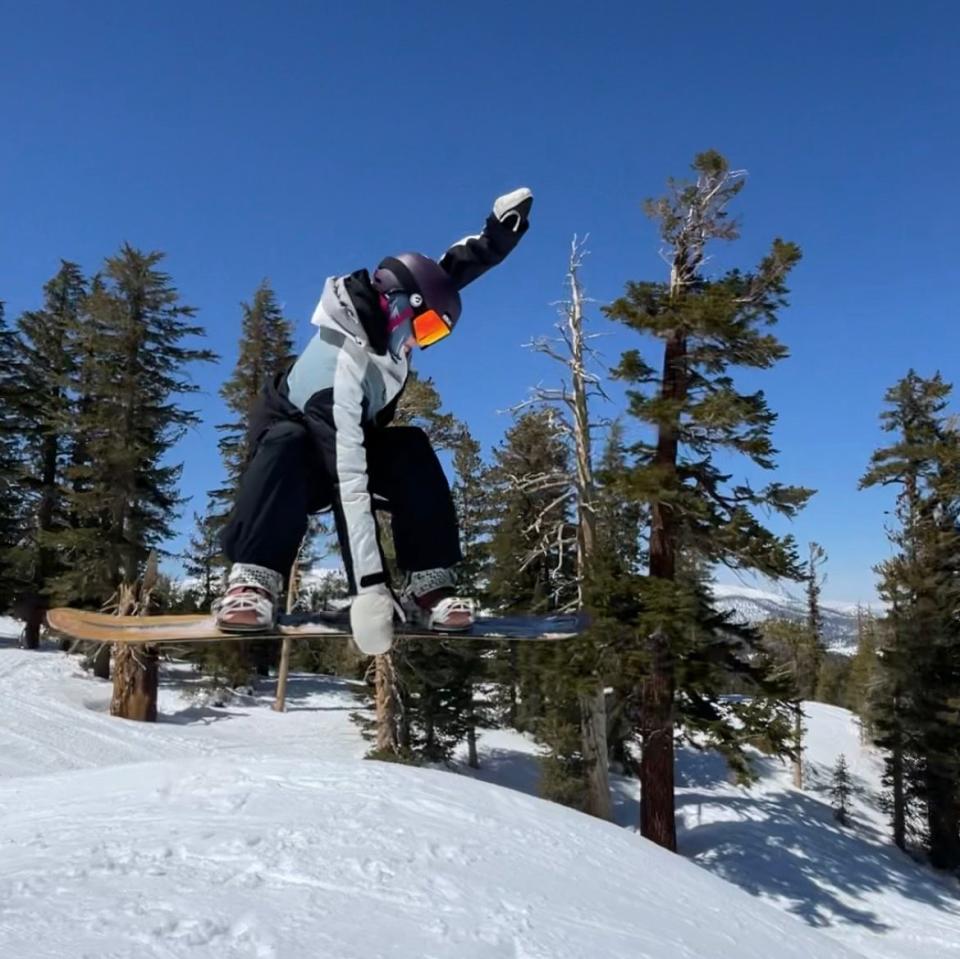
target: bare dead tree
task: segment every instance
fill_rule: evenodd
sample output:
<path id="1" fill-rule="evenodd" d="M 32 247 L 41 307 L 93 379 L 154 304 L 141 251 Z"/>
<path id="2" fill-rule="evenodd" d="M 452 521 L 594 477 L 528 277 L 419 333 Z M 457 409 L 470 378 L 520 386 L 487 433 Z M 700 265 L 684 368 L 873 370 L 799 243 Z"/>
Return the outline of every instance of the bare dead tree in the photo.
<path id="1" fill-rule="evenodd" d="M 146 722 L 155 722 L 157 717 L 158 669 L 157 647 L 114 644 L 113 689 L 110 711 L 112 716 Z M 158 581 L 158 567 L 156 553 L 151 550 L 143 575 L 135 583 L 121 583 L 112 600 L 116 615 L 148 615 L 152 593 Z"/>
<path id="2" fill-rule="evenodd" d="M 590 421 L 589 404 L 590 397 L 607 398 L 599 376 L 587 367 L 595 352 L 589 343 L 600 334 L 587 334 L 584 329 L 586 299 L 579 275 L 586 253 L 584 240 L 573 237 L 566 276 L 569 298 L 560 304 L 560 319 L 555 325 L 558 336 L 536 338 L 527 345 L 561 364 L 567 372 L 559 387 L 535 386 L 530 398 L 513 409 L 533 405 L 560 410 L 550 419 L 554 430 L 568 441 L 574 453 L 574 470 L 511 477 L 518 489 L 528 493 L 547 492 L 554 494 L 526 531 L 537 533 L 537 541 L 524 561 L 524 567 L 553 548 L 562 559 L 568 537 L 576 537 L 576 599 L 568 605 L 582 608 L 584 582 L 594 555 L 597 541 L 594 477 L 591 442 L 592 430 L 601 425 Z M 607 725 L 604 684 L 598 657 L 590 675 L 584 676 L 578 695 L 583 760 L 587 773 L 588 791 L 585 810 L 600 818 L 612 819 L 608 770 Z M 572 530 L 565 518 L 565 507 L 572 502 L 576 505 L 576 524 Z"/>

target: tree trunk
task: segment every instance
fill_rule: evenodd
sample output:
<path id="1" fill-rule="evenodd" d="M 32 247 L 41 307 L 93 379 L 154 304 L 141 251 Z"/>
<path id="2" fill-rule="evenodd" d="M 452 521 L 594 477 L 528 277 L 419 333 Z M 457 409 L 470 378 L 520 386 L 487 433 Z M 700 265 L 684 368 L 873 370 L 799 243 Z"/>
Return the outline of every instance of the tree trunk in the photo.
<path id="1" fill-rule="evenodd" d="M 794 739 L 796 746 L 796 756 L 793 767 L 793 783 L 796 788 L 802 790 L 804 787 L 803 764 L 803 717 L 802 704 L 798 703 L 794 708 Z"/>
<path id="2" fill-rule="evenodd" d="M 398 704 L 396 700 L 396 690 L 393 663 L 389 652 L 375 657 L 375 695 L 376 717 L 376 748 L 378 752 L 398 753 L 399 749 L 397 738 L 397 716 Z"/>
<path id="3" fill-rule="evenodd" d="M 112 648 L 111 644 L 101 644 L 98 648 L 93 660 L 93 673 L 95 677 L 106 680 L 110 680 L 111 652 Z"/>
<path id="4" fill-rule="evenodd" d="M 23 634 L 23 648 L 30 650 L 35 650 L 39 648 L 40 634 L 44 612 L 38 597 L 30 605 L 26 617 Z"/>
<path id="5" fill-rule="evenodd" d="M 150 646 L 138 647 L 115 644 L 113 671 L 113 691 L 110 714 L 117 717 L 145 722 L 155 722 L 157 717 L 157 703 L 159 670 L 157 648 Z M 149 609 L 150 596 L 157 579 L 157 555 L 151 551 L 142 577 L 138 582 L 121 584 L 118 588 L 116 610 L 117 615 L 146 614 Z"/>
<path id="6" fill-rule="evenodd" d="M 669 636 L 661 624 L 646 640 L 650 673 L 641 684 L 641 731 L 643 747 L 641 762 L 641 835 L 676 852 L 674 777 L 674 698 L 676 677 Z M 651 502 L 651 525 L 649 555 L 649 571 L 652 579 L 674 582 L 676 577 L 677 548 L 675 525 L 672 509 L 659 498 Z M 686 396 L 685 368 L 686 358 L 686 339 L 681 333 L 672 333 L 665 343 L 660 396 L 665 400 L 680 403 Z M 664 423 L 659 428 L 653 463 L 662 473 L 667 483 L 676 475 L 679 447 L 677 430 Z"/>
<path id="7" fill-rule="evenodd" d="M 577 273 L 579 262 L 577 247 L 574 243 L 569 273 L 570 278 L 571 300 L 568 322 L 572 377 L 577 500 L 577 552 L 578 606 L 583 608 L 584 586 L 595 559 L 597 537 L 594 481 L 588 401 L 588 386 L 585 363 L 583 296 Z M 595 816 L 607 820 L 612 820 L 612 807 L 609 788 L 606 705 L 603 675 L 596 675 L 591 688 L 578 694 L 581 738 L 581 751 L 587 780 L 586 811 Z M 602 674 L 602 667 L 598 665 L 596 672 Z"/>
<path id="8" fill-rule="evenodd" d="M 904 758 L 902 746 L 898 739 L 891 748 L 890 769 L 893 797 L 893 808 L 892 812 L 893 836 L 895 845 L 902 850 L 906 850 L 906 808 L 904 782 Z"/>
<path id="9" fill-rule="evenodd" d="M 57 471 L 58 437 L 49 433 L 44 439 L 41 457 L 41 477 L 42 491 L 36 518 L 39 542 L 37 559 L 33 577 L 32 602 L 24 633 L 24 648 L 34 650 L 39 648 L 40 634 L 45 609 L 49 601 L 44 593 L 53 565 L 52 552 L 43 536 L 52 529 Z M 60 391 L 54 390 L 54 399 L 59 399 Z"/>
<path id="10" fill-rule="evenodd" d="M 928 766 L 927 779 L 927 806 L 931 864 L 938 869 L 955 870 L 960 864 L 960 822 L 957 817 L 960 810 L 960 800 L 955 783 L 951 778 Z"/>
<path id="11" fill-rule="evenodd" d="M 117 644 L 114 659 L 114 686 L 110 712 L 112 716 L 144 722 L 155 722 L 157 717 L 158 659 L 156 648 Z"/>
<path id="12" fill-rule="evenodd" d="M 674 802 L 674 723 L 673 719 L 674 671 L 668 640 L 664 634 L 656 632 L 647 643 L 651 654 L 650 673 L 642 684 L 640 713 L 641 719 L 642 753 L 640 767 L 641 789 L 640 818 L 641 835 L 674 852 L 677 850 Z"/>
<path id="13" fill-rule="evenodd" d="M 276 697 L 272 708 L 276 711 L 285 712 L 285 705 L 287 685 L 292 647 L 292 637 L 285 635 L 282 641 L 278 674 Z M 303 546 L 303 540 L 292 565 L 288 581 L 286 603 L 286 614 L 291 614 L 295 606 L 300 584 L 297 574 L 297 565 Z"/>
<path id="14" fill-rule="evenodd" d="M 479 761 L 478 757 L 476 727 L 472 719 L 467 731 L 468 755 L 468 764 L 470 768 L 479 769 Z"/>
<path id="15" fill-rule="evenodd" d="M 598 682 L 592 691 L 579 693 L 581 724 L 581 735 L 584 751 L 583 758 L 587 774 L 587 791 L 585 811 L 594 816 L 610 821 L 613 817 L 608 770 L 608 750 L 606 728 L 606 710 L 605 695 L 602 683 Z"/>
<path id="16" fill-rule="evenodd" d="M 285 711 L 286 694 L 292 643 L 292 637 L 284 636 L 282 642 L 276 694 L 275 701 L 272 706 L 273 710 L 281 712 Z"/>
<path id="17" fill-rule="evenodd" d="M 518 692 L 516 678 L 519 674 L 517 643 L 511 643 L 508 650 L 508 656 L 510 671 L 507 679 L 508 691 L 507 726 L 516 729 L 518 722 Z"/>

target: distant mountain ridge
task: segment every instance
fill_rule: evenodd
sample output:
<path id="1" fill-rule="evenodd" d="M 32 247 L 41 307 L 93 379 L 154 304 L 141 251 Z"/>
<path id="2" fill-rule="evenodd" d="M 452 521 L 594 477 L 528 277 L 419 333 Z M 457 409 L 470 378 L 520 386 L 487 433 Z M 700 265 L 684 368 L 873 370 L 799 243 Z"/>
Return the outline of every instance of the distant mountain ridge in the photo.
<path id="1" fill-rule="evenodd" d="M 784 593 L 773 593 L 742 585 L 712 584 L 711 589 L 720 609 L 737 613 L 741 619 L 751 624 L 758 624 L 770 619 L 782 619 L 801 622 L 806 620 L 807 613 L 805 596 L 797 597 Z M 856 651 L 858 604 L 833 601 L 821 601 L 825 644 L 829 650 L 851 656 Z M 866 612 L 879 612 L 863 604 L 859 605 Z"/>

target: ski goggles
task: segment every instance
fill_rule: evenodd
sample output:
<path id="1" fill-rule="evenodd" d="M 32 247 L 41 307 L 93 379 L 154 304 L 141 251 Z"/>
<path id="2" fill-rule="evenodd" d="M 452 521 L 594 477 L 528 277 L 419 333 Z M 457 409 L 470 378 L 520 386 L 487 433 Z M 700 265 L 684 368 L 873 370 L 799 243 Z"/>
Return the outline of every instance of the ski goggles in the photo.
<path id="1" fill-rule="evenodd" d="M 451 331 L 451 325 L 448 318 L 434 310 L 429 309 L 414 316 L 412 320 L 412 330 L 418 346 L 425 348 L 436 343 L 450 335 Z"/>

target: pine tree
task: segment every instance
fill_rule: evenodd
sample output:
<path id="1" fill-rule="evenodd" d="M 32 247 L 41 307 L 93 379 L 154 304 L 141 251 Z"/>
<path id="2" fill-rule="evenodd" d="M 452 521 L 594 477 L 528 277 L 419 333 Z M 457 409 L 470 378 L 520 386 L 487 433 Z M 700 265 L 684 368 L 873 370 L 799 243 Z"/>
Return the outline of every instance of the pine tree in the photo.
<path id="1" fill-rule="evenodd" d="M 950 388 L 938 374 L 927 380 L 911 371 L 885 395 L 889 407 L 881 416 L 885 431 L 897 434 L 895 442 L 875 452 L 861 486 L 892 485 L 898 489 L 896 513 L 899 525 L 888 534 L 898 552 L 877 567 L 881 577 L 881 596 L 889 602 L 889 633 L 879 655 L 879 680 L 875 686 L 871 712 L 877 743 L 888 750 L 887 775 L 891 789 L 894 842 L 905 848 L 911 798 L 925 806 L 931 862 L 944 869 L 960 866 L 960 701 L 956 693 L 960 679 L 960 588 L 956 575 L 956 560 L 960 552 L 960 439 L 945 414 Z"/>
<path id="2" fill-rule="evenodd" d="M 764 646 L 776 669 L 788 680 L 790 688 L 790 705 L 793 722 L 793 750 L 794 786 L 799 789 L 804 789 L 803 762 L 803 738 L 805 732 L 803 702 L 811 698 L 821 657 L 816 635 L 811 630 L 809 622 L 805 625 L 787 620 L 769 620 L 763 624 Z"/>
<path id="3" fill-rule="evenodd" d="M 17 342 L 14 332 L 7 327 L 4 314 L 4 304 L 0 300 L 0 611 L 9 609 L 18 590 L 17 553 L 23 535 L 25 506 L 22 485 L 18 480 L 22 474 L 23 452 L 22 445 L 23 429 L 19 413 L 18 399 L 21 394 L 16 372 Z"/>
<path id="4" fill-rule="evenodd" d="M 269 282 L 265 278 L 255 291 L 251 301 L 242 303 L 241 333 L 237 360 L 230 378 L 221 386 L 220 395 L 232 416 L 231 422 L 216 426 L 222 435 L 218 443 L 226 474 L 226 486 L 213 494 L 225 515 L 234 501 L 240 477 L 251 453 L 247 431 L 249 416 L 258 397 L 265 384 L 287 368 L 293 359 L 293 337 L 291 323 L 283 315 Z"/>
<path id="5" fill-rule="evenodd" d="M 845 696 L 846 701 L 851 709 L 858 715 L 862 729 L 868 737 L 871 733 L 871 716 L 869 710 L 871 692 L 875 684 L 878 667 L 878 652 L 881 642 L 879 638 L 880 625 L 874 616 L 860 611 L 858 616 L 857 645 L 856 652 L 852 659 Z"/>
<path id="6" fill-rule="evenodd" d="M 604 610 L 603 626 L 611 640 L 624 620 L 628 621 L 635 606 L 635 592 L 645 560 L 642 537 L 649 518 L 645 505 L 624 495 L 622 483 L 628 469 L 628 457 L 623 422 L 618 419 L 611 423 L 596 475 L 597 554 L 592 566 L 589 584 L 589 601 L 595 608 Z M 631 751 L 634 735 L 636 701 L 634 684 L 614 665 L 609 678 L 608 713 L 608 745 L 611 760 L 621 772 L 636 771 L 635 759 Z M 630 634 L 627 628 L 619 638 L 620 642 L 629 642 Z"/>
<path id="7" fill-rule="evenodd" d="M 397 405 L 391 426 L 416 426 L 424 430 L 430 438 L 433 448 L 438 451 L 455 450 L 463 434 L 463 426 L 452 413 L 443 411 L 441 398 L 432 377 L 421 378 L 415 370 L 411 370 Z"/>
<path id="8" fill-rule="evenodd" d="M 70 385 L 76 400 L 74 424 L 77 437 L 67 471 L 70 487 L 65 502 L 71 525 L 58 539 L 58 548 L 66 552 L 67 569 L 59 578 L 59 589 L 90 605 L 123 604 L 144 570 L 149 555 L 172 535 L 172 524 L 181 502 L 177 488 L 182 466 L 170 462 L 170 453 L 187 428 L 200 422 L 197 414 L 178 405 L 179 397 L 196 391 L 188 372 L 190 363 L 215 360 L 213 352 L 181 345 L 184 338 L 200 336 L 204 331 L 191 323 L 195 310 L 182 304 L 169 275 L 158 269 L 163 253 L 144 253 L 125 244 L 117 256 L 106 259 L 102 275 L 94 278 L 78 325 L 77 358 Z M 131 701 L 118 693 L 115 702 Z"/>
<path id="9" fill-rule="evenodd" d="M 629 412 L 655 432 L 655 441 L 635 444 L 628 495 L 650 507 L 649 568 L 640 609 L 633 620 L 638 642 L 634 665 L 639 691 L 642 760 L 641 832 L 668 849 L 676 849 L 674 809 L 674 742 L 678 664 L 694 625 L 708 623 L 712 606 L 677 577 L 685 552 L 698 561 L 800 580 L 804 576 L 793 539 L 774 535 L 755 517 L 755 510 L 769 509 L 790 518 L 808 500 L 810 491 L 774 482 L 757 491 L 745 482 L 733 486 L 717 464 L 717 457 L 740 453 L 762 470 L 774 469 L 771 433 L 775 418 L 762 392 L 738 392 L 732 374 L 734 368 L 768 369 L 787 354 L 784 346 L 764 328 L 773 325 L 786 301 L 786 275 L 801 257 L 796 245 L 778 239 L 754 271 L 733 269 L 711 280 L 702 273 L 709 242 L 736 239 L 738 232 L 726 209 L 745 183 L 720 154 L 710 150 L 695 157 L 693 182 L 671 182 L 670 195 L 647 204 L 647 213 L 659 222 L 671 269 L 667 282 L 630 282 L 623 297 L 607 308 L 608 315 L 644 335 L 651 335 L 664 342 L 661 370 L 652 369 L 635 349 L 624 353 L 616 374 L 628 384 Z M 719 630 L 701 630 L 701 638 Z"/>
<path id="10" fill-rule="evenodd" d="M 454 474 L 452 493 L 458 517 L 463 558 L 459 571 L 458 593 L 471 600 L 482 609 L 486 606 L 490 561 L 490 541 L 495 509 L 495 504 L 490 492 L 490 471 L 480 455 L 480 445 L 471 435 L 465 425 L 454 447 L 452 463 Z M 468 750 L 468 766 L 479 768 L 477 737 L 478 729 L 494 725 L 493 711 L 485 699 L 477 696 L 477 681 L 485 678 L 484 657 L 477 650 L 471 650 L 471 680 L 469 696 L 466 704 L 469 714 L 466 731 Z"/>
<path id="11" fill-rule="evenodd" d="M 825 652 L 823 633 L 823 615 L 820 607 L 822 587 L 827 577 L 818 570 L 827 560 L 826 550 L 815 542 L 810 542 L 806 571 L 807 628 L 811 636 L 811 649 L 814 659 L 810 676 L 806 678 L 800 691 L 803 698 L 809 700 L 815 697 L 817 686 Z"/>
<path id="12" fill-rule="evenodd" d="M 230 415 L 230 420 L 215 427 L 221 435 L 218 444 L 226 480 L 220 487 L 209 492 L 209 506 L 194 534 L 194 540 L 202 552 L 212 550 L 204 559 L 206 576 L 222 580 L 227 565 L 219 546 L 220 535 L 235 501 L 242 474 L 252 454 L 248 426 L 250 415 L 265 384 L 287 369 L 293 359 L 292 325 L 284 316 L 269 281 L 263 279 L 249 302 L 241 302 L 241 320 L 237 359 L 230 377 L 222 384 L 219 392 Z M 269 641 L 251 640 L 213 644 L 204 649 L 200 658 L 203 670 L 211 675 L 216 683 L 225 683 L 232 686 L 247 682 L 251 674 L 266 675 L 277 663 L 280 651 L 279 644 Z"/>
<path id="13" fill-rule="evenodd" d="M 494 506 L 489 490 L 489 472 L 480 455 L 480 445 L 465 426 L 453 450 L 454 481 L 452 485 L 452 493 L 459 521 L 462 553 L 464 557 L 459 574 L 459 593 L 478 602 L 483 600 L 488 573 L 490 529 L 493 519 Z"/>
<path id="14" fill-rule="evenodd" d="M 548 408 L 523 413 L 507 432 L 504 442 L 494 452 L 494 464 L 491 475 L 493 494 L 499 506 L 499 516 L 491 542 L 492 567 L 488 588 L 491 600 L 504 613 L 548 613 L 576 607 L 577 585 L 575 575 L 575 530 L 568 493 L 558 503 L 551 489 L 557 478 L 569 476 L 571 468 L 570 451 L 558 426 L 556 411 Z"/>
<path id="15" fill-rule="evenodd" d="M 849 823 L 849 803 L 852 789 L 845 755 L 841 753 L 837 760 L 832 774 L 831 795 L 835 817 L 840 824 L 846 827 Z"/>
<path id="16" fill-rule="evenodd" d="M 194 530 L 183 558 L 185 573 L 193 579 L 185 597 L 191 607 L 183 612 L 208 611 L 212 603 L 222 592 L 222 567 L 220 563 L 219 521 L 215 499 L 210 494 L 203 514 L 194 513 Z"/>
<path id="17" fill-rule="evenodd" d="M 213 352 L 181 346 L 182 338 L 202 335 L 202 329 L 189 323 L 195 310 L 181 304 L 179 294 L 167 274 L 155 269 L 164 256 L 160 253 L 144 253 L 125 244 L 119 255 L 106 260 L 103 274 L 93 279 L 79 325 L 78 358 L 70 387 L 77 399 L 74 425 L 81 442 L 76 445 L 67 472 L 72 481 L 67 503 L 72 528 L 60 545 L 70 553 L 70 568 L 61 578 L 61 586 L 82 601 L 103 604 L 121 582 L 135 582 L 151 550 L 170 537 L 180 501 L 177 490 L 181 466 L 167 462 L 167 455 L 188 427 L 199 423 L 198 415 L 175 404 L 176 397 L 196 391 L 185 369 L 190 363 L 215 359 Z"/>
<path id="18" fill-rule="evenodd" d="M 845 653 L 826 651 L 822 654 L 820 668 L 814 700 L 819 702 L 837 706 L 848 709 L 852 709 L 852 703 L 848 698 L 850 685 L 851 657 Z"/>
<path id="19" fill-rule="evenodd" d="M 496 609 L 508 613 L 550 613 L 579 606 L 576 570 L 576 526 L 568 478 L 572 470 L 571 447 L 556 410 L 550 407 L 536 408 L 518 416 L 495 453 L 491 476 L 493 494 L 500 510 L 491 542 L 490 600 Z M 534 644 L 510 644 L 498 651 L 491 665 L 497 686 L 497 709 L 503 723 L 531 733 L 548 748 L 542 763 L 540 789 L 542 796 L 580 808 L 587 808 L 586 777 L 577 690 L 570 687 L 571 651 L 557 646 Z"/>
<path id="20" fill-rule="evenodd" d="M 44 608 L 49 605 L 51 586 L 63 566 L 55 548 L 58 531 L 66 526 L 66 465 L 73 438 L 73 405 L 68 389 L 74 366 L 73 342 L 86 296 L 86 284 L 78 265 L 63 261 L 60 270 L 44 287 L 44 306 L 41 310 L 24 312 L 17 324 L 18 339 L 15 369 L 20 388 L 20 410 L 24 454 L 20 479 L 26 494 L 30 535 L 21 546 L 20 557 L 26 588 L 24 646 L 34 649 L 38 647 Z"/>

